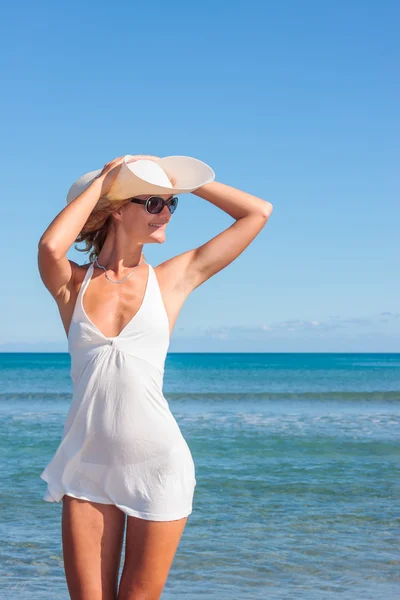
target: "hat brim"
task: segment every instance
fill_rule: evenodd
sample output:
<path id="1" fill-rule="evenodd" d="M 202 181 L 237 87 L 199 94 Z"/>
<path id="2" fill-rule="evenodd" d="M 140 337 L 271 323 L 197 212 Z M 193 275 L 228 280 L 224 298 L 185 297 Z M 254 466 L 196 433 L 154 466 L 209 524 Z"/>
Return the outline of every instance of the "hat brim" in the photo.
<path id="1" fill-rule="evenodd" d="M 186 156 L 170 156 L 151 160 L 160 166 L 170 179 L 174 179 L 174 185 L 158 185 L 146 178 L 145 172 L 138 163 L 144 162 L 141 160 L 129 162 L 131 155 L 126 155 L 116 178 L 106 197 L 110 200 L 120 200 L 138 195 L 157 194 L 177 194 L 188 193 L 214 180 L 216 175 L 209 165 L 198 159 Z M 101 172 L 101 169 L 85 174 L 75 181 L 67 195 L 67 204 L 81 194 Z"/>

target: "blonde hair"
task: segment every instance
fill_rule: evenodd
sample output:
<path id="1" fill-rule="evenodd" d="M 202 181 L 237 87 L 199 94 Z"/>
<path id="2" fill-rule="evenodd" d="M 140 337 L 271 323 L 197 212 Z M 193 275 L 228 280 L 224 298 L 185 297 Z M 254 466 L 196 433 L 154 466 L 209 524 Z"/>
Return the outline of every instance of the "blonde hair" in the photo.
<path id="1" fill-rule="evenodd" d="M 80 248 L 74 246 L 77 251 L 82 252 L 90 252 L 89 259 L 92 262 L 98 257 L 106 239 L 111 223 L 112 218 L 111 215 L 124 205 L 130 201 L 126 199 L 110 201 L 106 197 L 102 197 L 99 201 L 95 208 L 89 216 L 84 226 L 75 241 L 77 243 L 85 242 L 85 248 Z"/>

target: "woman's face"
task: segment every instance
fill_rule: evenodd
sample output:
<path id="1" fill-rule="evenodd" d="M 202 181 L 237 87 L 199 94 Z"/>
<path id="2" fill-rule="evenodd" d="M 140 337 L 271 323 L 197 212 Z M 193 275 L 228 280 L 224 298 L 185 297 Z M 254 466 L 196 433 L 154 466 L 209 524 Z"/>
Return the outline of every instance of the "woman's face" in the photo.
<path id="1" fill-rule="evenodd" d="M 160 213 L 156 214 L 151 214 L 146 211 L 144 204 L 139 204 L 130 202 L 123 206 L 121 221 L 124 227 L 128 229 L 129 235 L 134 236 L 137 241 L 141 243 L 163 243 L 166 238 L 166 228 L 171 217 L 172 216 L 168 207 L 165 205 Z M 134 197 L 145 200 L 151 196 L 151 194 L 139 195 Z M 172 194 L 159 194 L 163 199 L 167 200 L 172 197 Z"/>

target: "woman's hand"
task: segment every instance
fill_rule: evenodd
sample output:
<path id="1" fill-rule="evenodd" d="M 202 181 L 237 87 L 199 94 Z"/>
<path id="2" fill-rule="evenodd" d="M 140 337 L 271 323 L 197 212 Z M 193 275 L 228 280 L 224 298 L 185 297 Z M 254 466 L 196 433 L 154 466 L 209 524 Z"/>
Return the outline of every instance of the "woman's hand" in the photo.
<path id="1" fill-rule="evenodd" d="M 124 161 L 126 155 L 116 158 L 104 165 L 104 166 L 101 172 L 95 179 L 102 179 L 102 188 L 101 195 L 106 196 L 110 190 L 120 170 L 121 166 Z M 148 155 L 136 155 L 132 156 L 130 155 L 126 162 L 134 162 L 138 160 L 145 159 L 150 160 L 155 159 L 159 159 L 160 157 Z"/>

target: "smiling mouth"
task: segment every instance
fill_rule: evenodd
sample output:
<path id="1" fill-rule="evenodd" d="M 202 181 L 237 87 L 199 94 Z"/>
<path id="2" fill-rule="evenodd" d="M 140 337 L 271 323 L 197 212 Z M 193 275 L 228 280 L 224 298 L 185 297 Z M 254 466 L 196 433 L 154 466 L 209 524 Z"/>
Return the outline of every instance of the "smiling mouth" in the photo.
<path id="1" fill-rule="evenodd" d="M 166 223 L 161 223 L 163 224 L 149 224 L 150 227 L 157 228 L 164 227 L 162 226 L 166 225 Z"/>

